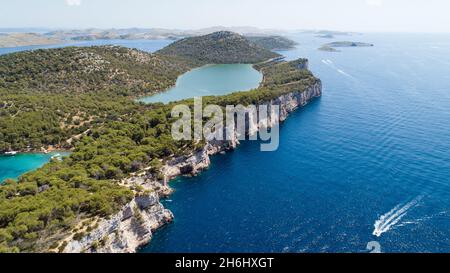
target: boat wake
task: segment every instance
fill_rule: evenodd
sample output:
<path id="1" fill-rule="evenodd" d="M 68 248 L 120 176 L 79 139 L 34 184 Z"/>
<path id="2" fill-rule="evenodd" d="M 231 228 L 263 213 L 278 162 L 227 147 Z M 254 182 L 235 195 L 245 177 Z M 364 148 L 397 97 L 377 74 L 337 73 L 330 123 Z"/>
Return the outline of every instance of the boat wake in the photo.
<path id="1" fill-rule="evenodd" d="M 387 232 L 401 221 L 404 216 L 409 212 L 409 210 L 417 206 L 423 198 L 423 196 L 418 196 L 418 197 L 406 204 L 400 204 L 387 213 L 381 216 L 380 219 L 375 222 L 374 227 L 373 235 L 380 237 L 383 233 Z"/>
<path id="2" fill-rule="evenodd" d="M 340 69 L 337 69 L 338 73 L 339 73 L 345 76 L 350 77 L 351 77 L 351 75 Z"/>
<path id="3" fill-rule="evenodd" d="M 346 72 L 341 69 L 340 70 L 337 66 L 333 63 L 334 62 L 328 59 L 325 60 L 322 60 L 322 63 L 328 66 L 336 71 L 341 74 L 347 77 L 352 78 L 352 76 Z"/>
<path id="4" fill-rule="evenodd" d="M 331 60 L 327 59 L 328 60 L 322 60 L 322 64 L 323 63 L 326 65 L 333 65 L 333 62 Z"/>

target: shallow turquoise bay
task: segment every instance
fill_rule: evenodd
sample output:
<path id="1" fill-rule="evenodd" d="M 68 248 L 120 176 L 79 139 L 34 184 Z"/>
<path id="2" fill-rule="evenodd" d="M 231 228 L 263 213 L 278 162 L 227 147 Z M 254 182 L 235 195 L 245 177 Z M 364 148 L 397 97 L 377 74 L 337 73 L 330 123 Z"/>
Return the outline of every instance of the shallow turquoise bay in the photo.
<path id="1" fill-rule="evenodd" d="M 190 71 L 179 77 L 177 81 L 176 86 L 165 92 L 151 96 L 139 99 L 139 101 L 146 103 L 154 103 L 159 102 L 166 103 L 189 98 L 216 95 L 221 95 L 239 91 L 246 91 L 258 87 L 262 79 L 262 75 L 249 64 L 222 64 L 220 65 L 209 65 Z"/>
<path id="2" fill-rule="evenodd" d="M 65 156 L 69 153 L 57 152 L 53 152 L 46 154 L 38 153 L 20 154 L 13 156 L 8 156 L 0 155 L 0 183 L 9 178 L 12 179 L 17 179 L 21 175 L 32 170 L 39 168 L 49 161 L 53 156 L 60 155 Z"/>

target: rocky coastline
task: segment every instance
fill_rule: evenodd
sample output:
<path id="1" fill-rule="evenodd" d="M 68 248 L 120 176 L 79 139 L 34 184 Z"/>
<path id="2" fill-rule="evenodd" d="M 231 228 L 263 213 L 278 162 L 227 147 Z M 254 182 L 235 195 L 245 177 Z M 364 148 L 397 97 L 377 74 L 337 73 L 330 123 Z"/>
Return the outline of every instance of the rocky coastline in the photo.
<path id="1" fill-rule="evenodd" d="M 140 247 L 147 245 L 151 240 L 154 232 L 159 228 L 173 221 L 174 215 L 161 204 L 160 199 L 169 196 L 172 192 L 168 182 L 181 175 L 196 175 L 210 166 L 210 157 L 214 155 L 235 149 L 240 144 L 235 130 L 232 140 L 207 142 L 203 149 L 186 157 L 176 158 L 164 164 L 162 171 L 165 180 L 161 181 L 144 171 L 122 181 L 121 183 L 129 187 L 139 187 L 144 189 L 144 193 L 137 196 L 118 213 L 106 219 L 98 219 L 96 227 L 81 238 L 76 239 L 72 236 L 66 239 L 60 247 L 62 252 L 69 253 L 87 252 L 92 253 L 133 253 L 138 251 Z M 287 119 L 290 113 L 307 104 L 315 98 L 322 96 L 322 85 L 320 81 L 303 91 L 296 91 L 285 94 L 263 104 L 280 106 L 279 122 L 283 122 Z M 258 122 L 250 122 L 246 133 L 252 135 L 258 131 Z M 267 124 L 271 127 L 277 120 L 269 120 Z"/>

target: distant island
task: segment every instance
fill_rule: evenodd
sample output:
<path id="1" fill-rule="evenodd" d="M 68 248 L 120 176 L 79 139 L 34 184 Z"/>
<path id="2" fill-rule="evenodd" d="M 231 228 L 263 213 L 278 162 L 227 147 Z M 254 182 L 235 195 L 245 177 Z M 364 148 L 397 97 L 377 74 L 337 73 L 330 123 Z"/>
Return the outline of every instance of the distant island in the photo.
<path id="1" fill-rule="evenodd" d="M 327 39 L 331 39 L 334 38 L 334 35 L 330 34 L 321 34 L 323 35 L 318 35 L 315 37 Z"/>
<path id="2" fill-rule="evenodd" d="M 63 43 L 64 41 L 60 39 L 55 37 L 51 37 L 35 33 L 0 33 L 0 48 L 13 47 L 27 46 L 38 45 L 47 45 Z"/>
<path id="3" fill-rule="evenodd" d="M 269 50 L 280 51 L 294 49 L 297 44 L 297 42 L 281 36 L 246 36 L 246 38 L 252 42 L 257 44 Z"/>
<path id="4" fill-rule="evenodd" d="M 359 42 L 343 41 L 339 41 L 341 42 L 336 42 L 328 43 L 319 48 L 319 50 L 323 51 L 334 52 L 338 52 L 340 51 L 335 48 L 350 47 L 372 47 L 375 45 L 374 44 Z"/>
<path id="5" fill-rule="evenodd" d="M 319 30 L 321 31 L 317 31 L 314 33 L 318 35 L 331 36 L 349 36 L 355 34 L 357 34 L 356 33 L 340 31 L 326 30 Z"/>
<path id="6" fill-rule="evenodd" d="M 328 45 L 324 45 L 322 46 L 317 50 L 331 52 L 338 52 L 340 51 Z"/>
<path id="7" fill-rule="evenodd" d="M 221 31 L 227 31 L 234 32 L 247 37 L 255 42 L 258 42 L 268 48 L 273 50 L 280 49 L 278 50 L 289 49 L 296 43 L 278 35 L 285 32 L 276 30 L 262 29 L 251 27 L 224 27 L 218 26 L 215 27 L 193 30 L 164 29 L 160 28 L 137 28 L 115 29 L 99 29 L 95 28 L 85 29 L 61 30 L 56 30 L 14 29 L 0 29 L 0 47 L 35 46 L 42 45 L 71 43 L 84 41 L 107 40 L 177 40 L 189 37 L 199 36 Z"/>

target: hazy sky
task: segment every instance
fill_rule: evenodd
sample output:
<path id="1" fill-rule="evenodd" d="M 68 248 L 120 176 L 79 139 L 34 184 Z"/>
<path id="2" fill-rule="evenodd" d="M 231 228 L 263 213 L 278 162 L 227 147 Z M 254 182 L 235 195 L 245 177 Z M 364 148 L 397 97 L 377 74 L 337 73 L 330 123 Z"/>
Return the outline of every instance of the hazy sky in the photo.
<path id="1" fill-rule="evenodd" d="M 255 26 L 265 28 L 300 29 L 326 29 L 356 31 L 428 32 L 450 32 L 450 1 L 446 0 L 276 0 L 119 0 L 0 0 L 0 28 L 13 27 L 85 28 L 92 27 L 106 28 L 135 27 L 155 27 L 189 29 L 221 25 L 226 26 Z"/>

